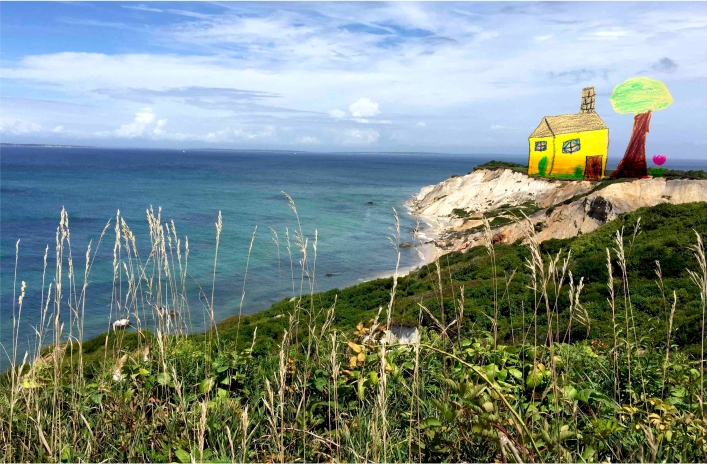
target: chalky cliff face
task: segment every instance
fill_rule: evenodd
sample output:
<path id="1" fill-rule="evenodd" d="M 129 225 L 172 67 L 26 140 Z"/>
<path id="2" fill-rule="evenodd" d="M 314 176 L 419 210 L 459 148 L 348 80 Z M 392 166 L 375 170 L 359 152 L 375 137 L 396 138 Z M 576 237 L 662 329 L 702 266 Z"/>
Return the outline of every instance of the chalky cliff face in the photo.
<path id="1" fill-rule="evenodd" d="M 486 170 L 482 169 L 468 175 L 448 179 L 439 184 L 423 188 L 410 202 L 414 214 L 420 215 L 428 222 L 439 226 L 435 243 L 439 249 L 447 251 L 461 251 L 484 243 L 482 215 L 490 220 L 494 243 L 512 243 L 518 240 L 525 240 L 530 230 L 534 231 L 539 242 L 553 238 L 568 238 L 588 233 L 623 214 L 644 207 L 665 203 L 707 202 L 707 180 L 668 180 L 661 178 L 648 178 L 607 185 L 599 189 L 601 184 L 586 181 L 566 182 L 532 177 L 507 169 Z"/>
<path id="2" fill-rule="evenodd" d="M 435 219 L 443 224 L 449 224 L 454 210 L 462 209 L 475 213 L 483 213 L 498 209 L 505 205 L 517 206 L 531 201 L 543 207 L 548 207 L 553 204 L 561 202 L 576 195 L 589 192 L 594 185 L 590 182 L 559 182 L 541 178 L 535 178 L 507 169 L 486 170 L 482 169 L 466 175 L 448 179 L 438 184 L 425 187 L 411 200 L 417 214 Z"/>

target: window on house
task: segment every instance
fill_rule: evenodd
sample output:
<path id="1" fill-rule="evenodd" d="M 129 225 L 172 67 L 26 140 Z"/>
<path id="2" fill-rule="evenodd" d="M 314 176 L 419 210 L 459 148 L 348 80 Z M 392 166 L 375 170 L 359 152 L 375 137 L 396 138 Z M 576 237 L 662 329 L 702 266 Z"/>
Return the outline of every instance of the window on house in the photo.
<path id="1" fill-rule="evenodd" d="M 580 140 L 578 139 L 573 139 L 566 141 L 563 143 L 562 150 L 563 153 L 574 153 L 579 151 L 581 147 L 580 146 Z"/>
<path id="2" fill-rule="evenodd" d="M 545 141 L 537 141 L 539 142 L 535 142 L 535 151 L 546 151 L 547 147 L 547 142 Z"/>

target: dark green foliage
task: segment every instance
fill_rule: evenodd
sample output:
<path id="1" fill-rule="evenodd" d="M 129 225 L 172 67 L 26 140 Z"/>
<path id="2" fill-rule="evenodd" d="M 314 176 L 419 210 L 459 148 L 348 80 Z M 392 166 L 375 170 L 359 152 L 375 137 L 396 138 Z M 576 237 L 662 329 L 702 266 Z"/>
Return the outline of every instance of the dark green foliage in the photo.
<path id="1" fill-rule="evenodd" d="M 677 170 L 665 169 L 662 174 L 662 177 L 669 179 L 707 179 L 707 171 L 701 170 L 687 170 L 689 171 L 681 170 Z"/>
<path id="2" fill-rule="evenodd" d="M 453 214 L 459 218 L 466 218 L 470 215 L 468 211 L 464 209 L 459 208 L 455 208 L 454 210 L 453 208 L 452 214 Z"/>
<path id="3" fill-rule="evenodd" d="M 527 172 L 528 166 L 512 162 L 504 161 L 493 160 L 476 166 L 475 165 L 474 170 L 485 169 L 493 169 L 504 168 L 511 169 L 517 172 L 521 172 L 523 173 Z"/>

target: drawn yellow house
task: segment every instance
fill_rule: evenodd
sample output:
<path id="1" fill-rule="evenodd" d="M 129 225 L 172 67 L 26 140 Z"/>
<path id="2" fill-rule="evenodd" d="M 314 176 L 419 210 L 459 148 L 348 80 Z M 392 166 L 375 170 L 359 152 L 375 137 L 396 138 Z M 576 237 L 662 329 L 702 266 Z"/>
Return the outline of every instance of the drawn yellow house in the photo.
<path id="1" fill-rule="evenodd" d="M 573 179 L 597 180 L 603 178 L 607 161 L 609 140 L 608 129 L 595 110 L 595 93 L 593 87 L 583 88 L 582 99 L 579 113 L 544 117 L 529 138 L 529 154 L 528 175 L 533 176 Z"/>

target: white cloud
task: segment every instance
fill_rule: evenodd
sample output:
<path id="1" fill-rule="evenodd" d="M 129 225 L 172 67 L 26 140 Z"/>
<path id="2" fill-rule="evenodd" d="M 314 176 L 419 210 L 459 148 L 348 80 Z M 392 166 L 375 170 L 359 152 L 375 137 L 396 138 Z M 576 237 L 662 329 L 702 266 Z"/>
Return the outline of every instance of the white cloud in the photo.
<path id="1" fill-rule="evenodd" d="M 320 105 L 332 105 L 332 95 L 369 95 L 372 89 L 386 96 L 381 103 L 363 97 L 348 108 L 354 117 L 368 118 L 378 113 L 382 103 L 387 112 L 415 112 L 422 115 L 431 110 L 449 110 L 483 100 L 518 97 L 554 91 L 556 83 L 547 79 L 546 56 L 563 56 L 562 64 L 551 68 L 556 73 L 585 67 L 600 74 L 603 69 L 612 69 L 613 75 L 634 72 L 641 61 L 654 62 L 656 56 L 668 56 L 676 61 L 693 63 L 682 68 L 676 78 L 703 77 L 705 65 L 678 54 L 668 44 L 649 51 L 631 36 L 620 37 L 631 42 L 617 50 L 612 41 L 585 42 L 592 30 L 611 35 L 624 34 L 626 30 L 613 28 L 610 20 L 603 26 L 592 24 L 575 30 L 563 23 L 551 24 L 557 16 L 548 17 L 547 35 L 554 35 L 554 39 L 541 42 L 528 40 L 538 28 L 512 17 L 504 17 L 502 39 L 514 43 L 513 47 L 499 47 L 494 40 L 481 47 L 468 29 L 480 27 L 443 9 L 425 18 L 435 34 L 450 36 L 442 45 L 428 46 L 417 40 L 404 42 L 396 54 L 375 46 L 382 36 L 330 32 L 329 20 L 338 25 L 339 18 L 327 17 L 319 24 L 311 18 L 302 18 L 293 12 L 281 12 L 269 19 L 258 18 L 259 23 L 269 27 L 250 39 L 237 28 L 243 18 L 226 17 L 211 21 L 196 21 L 192 26 L 161 30 L 169 40 L 177 40 L 191 28 L 189 33 L 213 43 L 234 44 L 249 51 L 241 58 L 229 58 L 229 54 L 111 54 L 66 52 L 48 55 L 29 55 L 2 70 L 3 77 L 20 81 L 49 83 L 67 91 L 89 93 L 97 89 L 144 89 L 157 90 L 202 87 L 268 92 L 279 95 L 278 105 L 321 113 Z M 388 15 L 392 24 L 403 19 L 396 4 L 382 9 L 372 9 L 379 18 Z M 321 55 L 311 56 L 300 50 L 316 46 L 314 38 L 330 43 Z M 685 49 L 707 37 L 707 33 L 694 29 Z M 333 118 L 343 119 L 347 114 L 339 108 L 328 112 Z M 176 122 L 172 113 L 162 115 L 170 118 L 170 126 Z M 427 11 L 427 7 L 416 6 L 416 10 Z M 517 69 L 524 69 L 523 77 L 519 77 Z M 305 26 L 292 26 L 300 20 Z"/>
<path id="2" fill-rule="evenodd" d="M 550 39 L 554 37 L 554 34 L 547 34 L 549 35 L 536 36 L 532 38 L 537 42 L 543 42 Z"/>
<path id="3" fill-rule="evenodd" d="M 385 125 L 392 124 L 392 120 L 379 120 L 363 118 L 351 118 L 352 121 L 362 124 L 381 124 Z"/>
<path id="4" fill-rule="evenodd" d="M 145 5 L 138 5 L 132 6 L 122 6 L 122 8 L 131 9 L 148 12 L 155 12 L 159 13 L 164 12 L 164 10 L 155 8 L 149 7 Z"/>
<path id="5" fill-rule="evenodd" d="M 319 144 L 320 142 L 316 137 L 310 136 L 302 136 L 297 139 L 297 143 L 302 144 Z"/>
<path id="6" fill-rule="evenodd" d="M 60 133 L 64 131 L 64 127 L 62 125 L 58 125 L 51 131 L 55 133 Z"/>
<path id="7" fill-rule="evenodd" d="M 379 139 L 380 135 L 378 131 L 370 129 L 351 129 L 346 132 L 347 142 L 352 143 L 359 143 L 368 144 L 376 142 Z"/>
<path id="8" fill-rule="evenodd" d="M 0 118 L 0 132 L 14 134 L 26 134 L 41 131 L 41 126 L 38 124 L 31 121 L 24 120 L 8 117 Z"/>
<path id="9" fill-rule="evenodd" d="M 478 34 L 478 40 L 479 40 L 483 41 L 492 39 L 498 37 L 500 34 L 496 31 L 485 31 Z"/>
<path id="10" fill-rule="evenodd" d="M 259 139 L 268 139 L 273 138 L 276 132 L 274 126 L 254 127 L 244 127 L 230 128 L 208 133 L 206 136 L 202 137 L 196 136 L 196 140 L 203 140 L 209 142 L 220 142 L 249 141 L 253 141 Z"/>
<path id="11" fill-rule="evenodd" d="M 379 104 L 369 99 L 369 98 L 364 97 L 349 106 L 349 109 L 353 117 L 358 118 L 362 118 L 375 116 L 380 113 L 379 108 Z"/>
<path id="12" fill-rule="evenodd" d="M 188 141 L 199 141 L 217 143 L 252 141 L 275 138 L 276 130 L 273 125 L 254 126 L 245 126 L 229 127 L 204 133 L 184 132 L 169 132 L 165 130 L 167 119 L 157 119 L 156 115 L 151 107 L 144 107 L 136 113 L 133 121 L 113 131 L 98 132 L 94 135 L 102 137 L 134 138 L 141 137 L 157 140 Z"/>
<path id="13" fill-rule="evenodd" d="M 275 134 L 276 131 L 274 126 L 265 126 L 256 129 L 248 128 L 249 129 L 240 127 L 234 130 L 234 135 L 239 138 L 253 139 L 264 138 L 272 138 Z"/>
<path id="14" fill-rule="evenodd" d="M 114 135 L 118 137 L 131 138 L 142 136 L 146 133 L 154 121 L 156 117 L 151 107 L 145 107 L 137 112 L 134 119 L 131 123 L 122 125 L 122 126 L 114 131 Z M 160 125 L 156 125 L 155 129 L 159 129 L 161 132 L 161 128 L 164 124 L 164 122 Z"/>
<path id="15" fill-rule="evenodd" d="M 154 134 L 159 135 L 164 133 L 163 127 L 164 127 L 167 121 L 166 119 L 161 119 L 156 122 L 156 123 L 155 127 L 153 131 Z"/>
<path id="16" fill-rule="evenodd" d="M 618 27 L 614 27 L 609 29 L 596 31 L 589 34 L 590 38 L 600 39 L 607 40 L 613 40 L 625 37 L 629 35 L 629 32 L 626 30 Z"/>
<path id="17" fill-rule="evenodd" d="M 343 111 L 339 109 L 333 109 L 329 111 L 329 115 L 334 118 L 339 119 L 344 118 L 346 115 L 347 114 Z"/>
<path id="18" fill-rule="evenodd" d="M 421 127 L 425 127 L 426 125 L 426 123 L 421 121 L 417 123 L 416 126 Z"/>
<path id="19" fill-rule="evenodd" d="M 205 141 L 216 142 L 224 142 L 232 140 L 231 136 L 230 131 L 226 129 L 224 129 L 217 131 L 208 133 L 204 138 Z"/>

